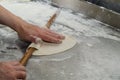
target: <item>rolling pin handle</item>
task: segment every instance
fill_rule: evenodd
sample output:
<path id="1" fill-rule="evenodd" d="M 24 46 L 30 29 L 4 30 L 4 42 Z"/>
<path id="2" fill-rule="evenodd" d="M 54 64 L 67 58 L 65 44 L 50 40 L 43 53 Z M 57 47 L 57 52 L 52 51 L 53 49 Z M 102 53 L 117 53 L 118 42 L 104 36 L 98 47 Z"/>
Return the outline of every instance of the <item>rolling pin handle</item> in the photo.
<path id="1" fill-rule="evenodd" d="M 32 54 L 36 49 L 32 47 L 30 47 L 30 49 L 29 47 L 20 61 L 20 62 L 24 67 L 26 65 L 28 60 L 32 55 Z"/>

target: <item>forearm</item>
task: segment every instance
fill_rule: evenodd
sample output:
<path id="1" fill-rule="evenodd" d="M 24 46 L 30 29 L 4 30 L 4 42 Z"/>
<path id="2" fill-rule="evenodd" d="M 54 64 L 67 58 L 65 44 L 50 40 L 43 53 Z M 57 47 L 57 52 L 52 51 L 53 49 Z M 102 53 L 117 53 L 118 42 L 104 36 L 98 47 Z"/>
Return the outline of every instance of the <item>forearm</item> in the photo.
<path id="1" fill-rule="evenodd" d="M 21 22 L 22 24 L 24 21 L 20 18 L 16 16 L 3 7 L 0 5 L 0 23 L 4 25 L 6 25 L 15 30 L 16 31 L 18 31 L 22 26 Z"/>
<path id="2" fill-rule="evenodd" d="M 41 28 L 38 26 L 28 23 L 20 18 L 16 16 L 1 6 L 0 7 L 0 23 L 1 23 L 10 27 L 16 31 L 17 31 L 20 38 L 27 41 L 34 42 L 36 41 L 36 37 L 38 38 L 42 38 L 44 41 L 57 43 L 61 43 L 64 38 L 64 36 L 58 34 L 48 29 L 42 28 Z"/>

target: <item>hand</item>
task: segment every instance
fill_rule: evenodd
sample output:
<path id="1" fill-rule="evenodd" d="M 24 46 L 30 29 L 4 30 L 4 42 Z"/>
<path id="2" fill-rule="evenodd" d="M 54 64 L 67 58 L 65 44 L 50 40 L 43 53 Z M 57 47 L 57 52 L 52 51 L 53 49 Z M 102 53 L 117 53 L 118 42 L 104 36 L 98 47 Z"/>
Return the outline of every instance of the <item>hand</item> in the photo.
<path id="1" fill-rule="evenodd" d="M 46 28 L 41 28 L 35 25 L 27 23 L 28 24 L 24 24 L 22 27 L 22 28 L 17 31 L 20 38 L 27 41 L 31 42 L 35 42 L 36 44 L 36 39 L 39 38 L 40 38 L 45 41 L 50 42 L 57 43 L 61 43 L 62 41 L 65 37 L 50 30 Z"/>
<path id="2" fill-rule="evenodd" d="M 14 30 L 18 32 L 19 37 L 24 40 L 32 42 L 36 42 L 36 38 L 40 38 L 45 41 L 56 43 L 61 43 L 62 41 L 63 38 L 64 40 L 64 36 L 58 34 L 48 29 L 42 28 L 37 27 L 39 26 L 33 25 L 28 23 L 22 19 L 20 17 L 16 16 L 4 8 L 5 7 L 0 6 L 0 12 L 1 10 L 0 15 L 0 23 L 8 26 Z"/>
<path id="3" fill-rule="evenodd" d="M 24 66 L 23 68 L 22 64 L 21 66 L 19 62 L 0 62 L 0 80 L 15 80 L 19 79 L 24 80 L 26 77 L 26 71 Z"/>

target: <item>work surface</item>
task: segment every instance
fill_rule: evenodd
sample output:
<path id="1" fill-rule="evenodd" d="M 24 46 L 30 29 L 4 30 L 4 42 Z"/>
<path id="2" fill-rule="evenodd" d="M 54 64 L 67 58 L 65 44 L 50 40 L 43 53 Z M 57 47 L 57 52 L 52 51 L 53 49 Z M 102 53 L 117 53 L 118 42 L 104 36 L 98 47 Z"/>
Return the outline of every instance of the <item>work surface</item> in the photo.
<path id="1" fill-rule="evenodd" d="M 33 56 L 29 61 L 26 68 L 28 73 L 27 80 L 120 80 L 120 33 L 116 31 L 115 31 L 107 25 L 93 19 L 91 19 L 82 14 L 78 13 L 75 13 L 70 10 L 64 9 L 62 9 L 62 11 L 53 25 L 51 29 L 58 32 L 62 32 L 66 34 L 74 36 L 77 40 L 77 45 L 70 50 L 64 52 L 59 54 L 47 56 Z M 30 2 L 26 3 L 10 2 L 1 2 L 0 4 L 1 4 L 15 14 L 21 17 L 29 22 L 40 26 L 44 26 L 44 25 L 50 17 L 57 9 L 58 8 L 53 7 L 46 3 L 42 2 Z M 0 28 L 0 61 L 16 60 L 20 60 L 25 50 L 29 44 L 25 42 L 19 40 L 17 36 L 16 32 L 15 32 L 9 28 L 1 25 Z"/>

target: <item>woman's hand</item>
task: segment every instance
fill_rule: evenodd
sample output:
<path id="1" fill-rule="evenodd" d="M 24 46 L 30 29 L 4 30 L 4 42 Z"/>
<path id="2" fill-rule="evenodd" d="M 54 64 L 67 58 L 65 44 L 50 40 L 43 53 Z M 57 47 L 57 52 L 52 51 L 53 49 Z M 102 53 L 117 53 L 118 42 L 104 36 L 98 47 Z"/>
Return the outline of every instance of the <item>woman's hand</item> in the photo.
<path id="1" fill-rule="evenodd" d="M 0 62 L 0 80 L 18 80 L 19 79 L 24 80 L 26 77 L 26 72 L 25 67 L 20 64 L 19 62 L 14 61 L 12 62 Z"/>
<path id="2" fill-rule="evenodd" d="M 36 39 L 39 38 L 40 38 L 45 41 L 56 43 L 61 43 L 62 41 L 63 38 L 64 40 L 64 36 L 58 34 L 48 29 L 43 28 L 39 28 L 38 26 L 28 23 L 22 19 L 20 17 L 16 16 L 3 7 L 1 5 L 0 7 L 0 23 L 8 26 L 14 30 L 18 32 L 19 37 L 24 40 L 32 42 L 36 42 Z"/>
<path id="3" fill-rule="evenodd" d="M 23 24 L 21 28 L 17 31 L 19 36 L 22 40 L 25 40 L 31 42 L 35 42 L 36 44 L 36 40 L 39 38 L 40 38 L 45 41 L 55 43 L 61 43 L 62 41 L 65 37 L 50 30 L 46 28 L 41 28 L 35 25 L 27 23 L 26 23 L 24 24 Z"/>

